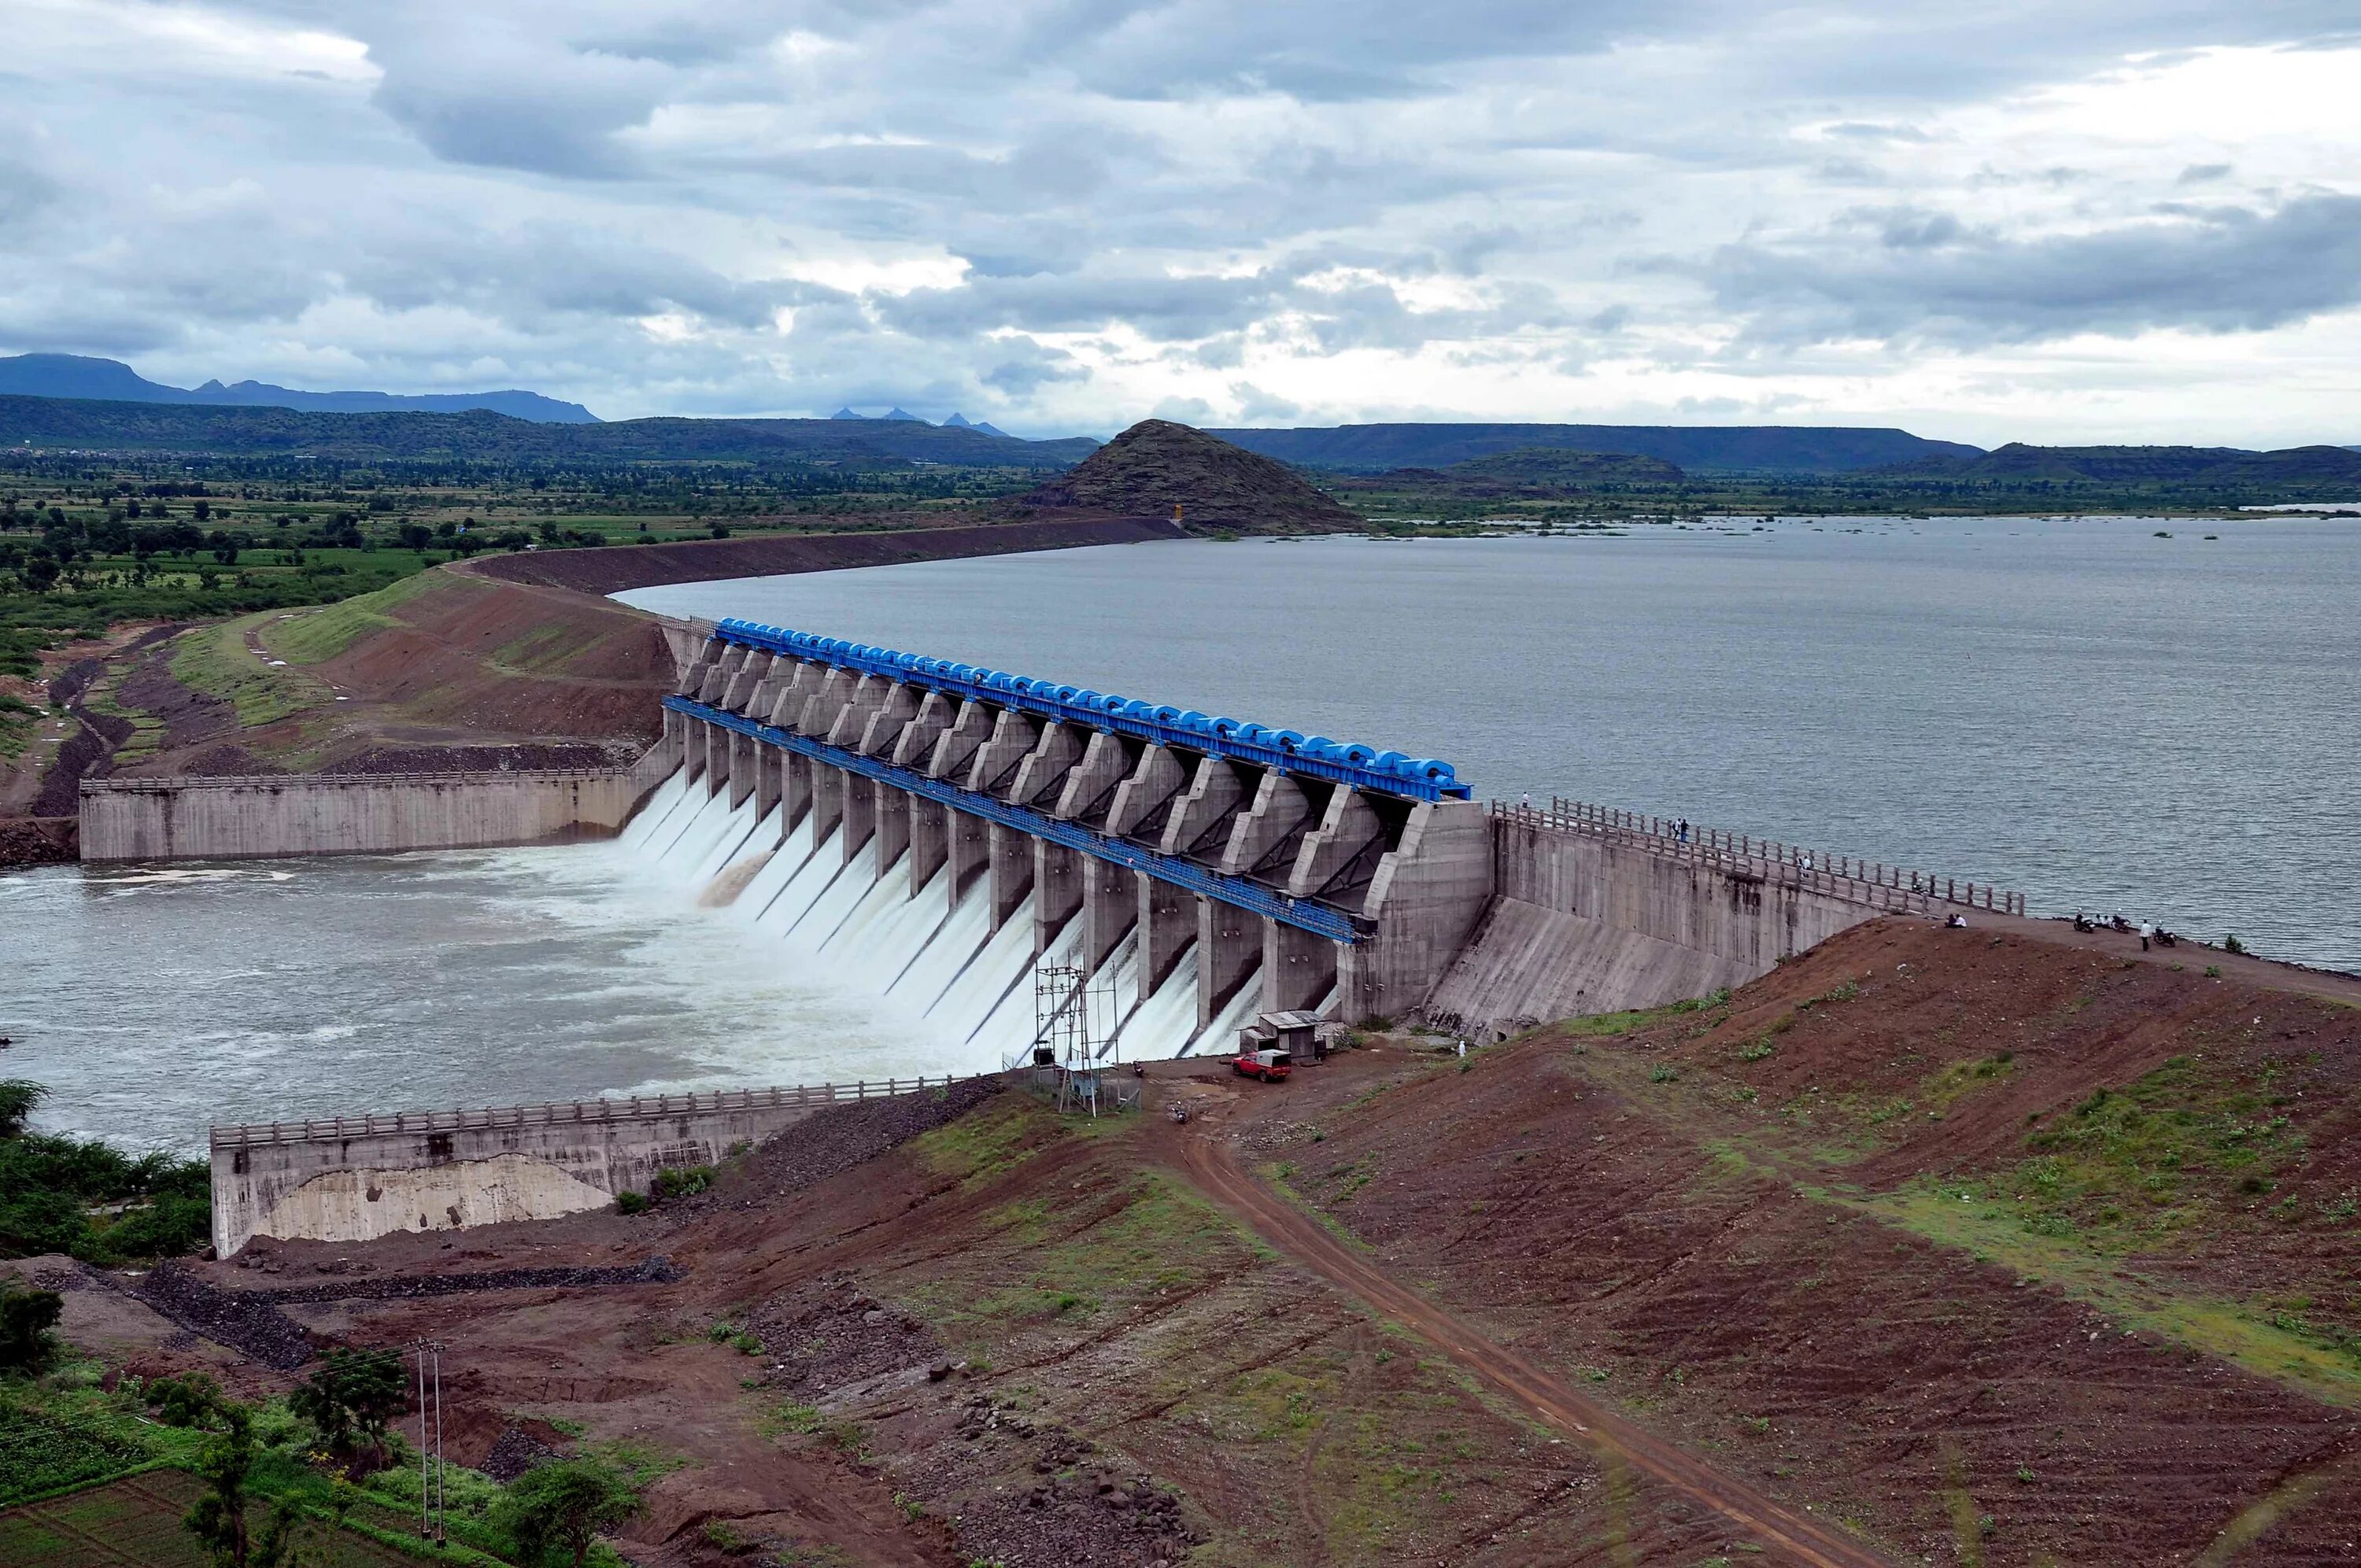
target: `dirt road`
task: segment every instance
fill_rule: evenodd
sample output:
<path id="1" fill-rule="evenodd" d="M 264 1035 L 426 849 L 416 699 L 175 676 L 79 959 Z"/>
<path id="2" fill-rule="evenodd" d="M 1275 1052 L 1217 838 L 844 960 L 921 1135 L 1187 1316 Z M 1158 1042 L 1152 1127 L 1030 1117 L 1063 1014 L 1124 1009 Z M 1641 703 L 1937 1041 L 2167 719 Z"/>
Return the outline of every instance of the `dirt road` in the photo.
<path id="1" fill-rule="evenodd" d="M 1597 1403 L 1390 1277 L 1246 1173 L 1218 1131 L 1191 1129 L 1173 1141 L 1177 1164 L 1194 1186 L 1285 1255 L 1394 1321 L 1422 1335 L 1458 1364 L 1548 1423 L 1596 1449 L 1608 1451 L 1733 1522 L 1763 1547 L 1812 1568 L 1884 1568 L 1886 1560 L 1829 1527 L 1793 1513 Z"/>

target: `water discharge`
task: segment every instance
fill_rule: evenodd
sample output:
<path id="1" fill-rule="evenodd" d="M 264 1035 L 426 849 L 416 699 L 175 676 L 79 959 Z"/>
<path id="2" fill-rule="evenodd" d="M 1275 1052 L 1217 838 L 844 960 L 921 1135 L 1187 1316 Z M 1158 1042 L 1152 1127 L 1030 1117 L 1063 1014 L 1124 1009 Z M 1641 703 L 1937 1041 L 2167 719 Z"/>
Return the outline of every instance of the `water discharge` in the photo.
<path id="1" fill-rule="evenodd" d="M 828 974 L 969 1064 L 995 1069 L 1027 1055 L 1038 1034 L 1036 978 L 1046 968 L 1074 968 L 1082 959 L 1082 922 L 1069 919 L 1038 953 L 1038 905 L 1029 894 L 995 930 L 991 927 L 989 880 L 978 876 L 951 902 L 948 868 L 938 870 L 923 888 L 913 889 L 907 854 L 881 868 L 874 837 L 844 856 L 840 825 L 816 842 L 810 815 L 782 838 L 777 806 L 759 818 L 754 796 L 735 805 L 676 773 L 661 785 L 620 841 L 658 878 L 722 908 L 752 932 L 779 945 L 782 958 L 797 971 Z M 1126 937 L 1087 979 L 1092 1036 L 1108 1055 L 1171 1057 L 1216 1049 L 1248 1021 L 1259 994 L 1258 974 L 1251 973 L 1210 1025 L 1199 1027 L 1198 970 L 1191 950 L 1152 994 L 1141 996 L 1137 938 Z"/>

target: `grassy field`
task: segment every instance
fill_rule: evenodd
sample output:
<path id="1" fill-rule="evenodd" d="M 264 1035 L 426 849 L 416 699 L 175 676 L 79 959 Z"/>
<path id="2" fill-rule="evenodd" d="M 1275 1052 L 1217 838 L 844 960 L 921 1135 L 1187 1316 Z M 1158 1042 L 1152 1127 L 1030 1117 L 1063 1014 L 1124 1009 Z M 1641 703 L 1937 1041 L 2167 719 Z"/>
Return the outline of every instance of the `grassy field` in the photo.
<path id="1" fill-rule="evenodd" d="M 206 1560 L 180 1522 L 203 1488 L 193 1473 L 211 1439 L 207 1431 L 165 1425 L 148 1417 L 136 1376 L 110 1391 L 100 1387 L 97 1363 L 71 1361 L 38 1377 L 0 1379 L 0 1564 L 27 1568 L 205 1568 Z M 500 1568 L 501 1542 L 488 1519 L 502 1488 L 480 1474 L 454 1467 L 445 1476 L 445 1518 L 453 1545 L 437 1549 L 416 1538 L 420 1482 L 415 1457 L 395 1439 L 398 1464 L 368 1478 L 352 1496 L 339 1530 L 333 1479 L 306 1460 L 317 1440 L 311 1427 L 273 1398 L 256 1409 L 252 1522 L 258 1532 L 281 1499 L 295 1506 L 303 1568 L 363 1568 L 424 1562 Z M 640 1450 L 617 1447 L 611 1458 L 643 1479 L 664 1467 Z M 599 1568 L 620 1568 L 620 1560 L 602 1543 L 591 1556 Z"/>
<path id="2" fill-rule="evenodd" d="M 172 674 L 185 686 L 234 704 L 241 726 L 251 727 L 270 723 L 319 704 L 327 695 L 327 687 L 314 677 L 291 667 L 277 666 L 248 650 L 247 636 L 275 619 L 275 612 L 265 611 L 196 630 L 181 637 L 171 657 Z"/>

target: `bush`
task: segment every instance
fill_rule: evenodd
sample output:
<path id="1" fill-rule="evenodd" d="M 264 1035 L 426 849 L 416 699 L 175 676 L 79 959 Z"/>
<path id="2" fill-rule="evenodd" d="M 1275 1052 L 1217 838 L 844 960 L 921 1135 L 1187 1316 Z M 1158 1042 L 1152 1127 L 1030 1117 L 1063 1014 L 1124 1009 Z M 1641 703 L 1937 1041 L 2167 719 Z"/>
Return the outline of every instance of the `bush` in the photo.
<path id="1" fill-rule="evenodd" d="M 158 1411 L 158 1419 L 165 1425 L 181 1428 L 203 1426 L 221 1402 L 223 1392 L 216 1379 L 204 1373 L 192 1372 L 181 1375 L 159 1377 L 148 1384 L 143 1395 L 147 1403 Z"/>
<path id="2" fill-rule="evenodd" d="M 586 1456 L 540 1464 L 511 1483 L 495 1510 L 494 1524 L 506 1538 L 516 1562 L 535 1568 L 556 1562 L 582 1568 L 595 1537 L 617 1528 L 639 1512 L 641 1502 L 639 1486 L 620 1469 L 598 1458 Z"/>
<path id="3" fill-rule="evenodd" d="M 713 1183 L 717 1173 L 710 1165 L 687 1168 L 665 1168 L 657 1172 L 652 1183 L 651 1200 L 659 1202 L 678 1197 L 690 1196 L 706 1191 Z"/>
<path id="4" fill-rule="evenodd" d="M 154 1153 L 134 1157 L 99 1142 L 26 1131 L 26 1122 L 47 1091 L 38 1084 L 18 1080 L 0 1081 L 0 1257 L 63 1252 L 89 1262 L 104 1264 L 191 1252 L 203 1245 L 210 1232 L 210 1173 L 206 1163 Z M 90 1213 L 93 1206 L 128 1205 L 113 1218 Z"/>
<path id="5" fill-rule="evenodd" d="M 59 1292 L 41 1289 L 21 1289 L 0 1284 L 0 1372 L 30 1373 L 40 1370 L 54 1351 L 54 1337 L 50 1332 L 61 1316 L 62 1301 Z"/>
<path id="6" fill-rule="evenodd" d="M 650 1208 L 650 1201 L 647 1195 L 637 1191 L 626 1190 L 617 1195 L 616 1205 L 618 1212 L 626 1215 L 634 1215 L 645 1212 Z"/>
<path id="7" fill-rule="evenodd" d="M 361 1470 L 377 1468 L 383 1458 L 388 1428 L 408 1404 L 406 1384 L 400 1354 L 390 1352 L 365 1353 L 340 1350 L 330 1352 L 323 1368 L 288 1395 L 288 1409 L 313 1424 L 334 1456 L 364 1460 Z"/>

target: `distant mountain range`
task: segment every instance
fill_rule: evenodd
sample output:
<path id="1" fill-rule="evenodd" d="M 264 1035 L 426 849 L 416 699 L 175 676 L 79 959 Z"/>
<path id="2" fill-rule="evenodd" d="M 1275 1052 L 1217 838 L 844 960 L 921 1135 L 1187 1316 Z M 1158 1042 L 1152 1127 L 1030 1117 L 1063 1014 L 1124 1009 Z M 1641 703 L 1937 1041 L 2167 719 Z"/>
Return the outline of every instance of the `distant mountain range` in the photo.
<path id="1" fill-rule="evenodd" d="M 1521 423 L 1384 423 L 1321 428 L 1210 430 L 1210 433 L 1246 449 L 1298 466 L 1345 472 L 1374 473 L 1406 467 L 1439 467 L 1512 452 L 1548 448 L 1653 457 L 1690 473 L 1841 474 L 1890 466 L 1929 458 L 1980 456 L 1982 448 L 1920 438 L 1898 429 L 1759 426 L 1687 427 Z"/>
<path id="2" fill-rule="evenodd" d="M 858 421 L 870 420 L 922 423 L 930 422 L 896 406 L 882 416 L 862 415 L 846 405 L 829 417 L 837 421 Z M 961 413 L 955 411 L 942 422 L 944 428 L 977 430 L 987 434 L 1006 437 L 1006 433 L 987 422 L 968 421 Z"/>
<path id="3" fill-rule="evenodd" d="M 148 401 L 104 401 L 0 395 L 0 447 L 241 456 L 287 455 L 363 462 L 631 463 L 680 461 L 783 464 L 800 462 L 878 463 L 922 461 L 965 466 L 1062 469 L 1087 457 L 1100 444 L 1088 438 L 1030 442 L 971 427 L 935 426 L 917 420 L 719 419 L 667 418 L 568 423 L 526 421 L 492 411 L 315 413 L 273 407 L 212 407 Z"/>
<path id="4" fill-rule="evenodd" d="M 213 379 L 195 389 L 181 389 L 146 380 L 126 365 L 108 359 L 58 354 L 30 354 L 0 359 L 0 394 L 112 401 L 280 408 L 320 413 L 489 411 L 535 422 L 598 423 L 588 408 L 524 390 L 510 389 L 467 394 L 397 394 L 360 390 L 313 392 L 247 380 L 227 386 Z"/>

